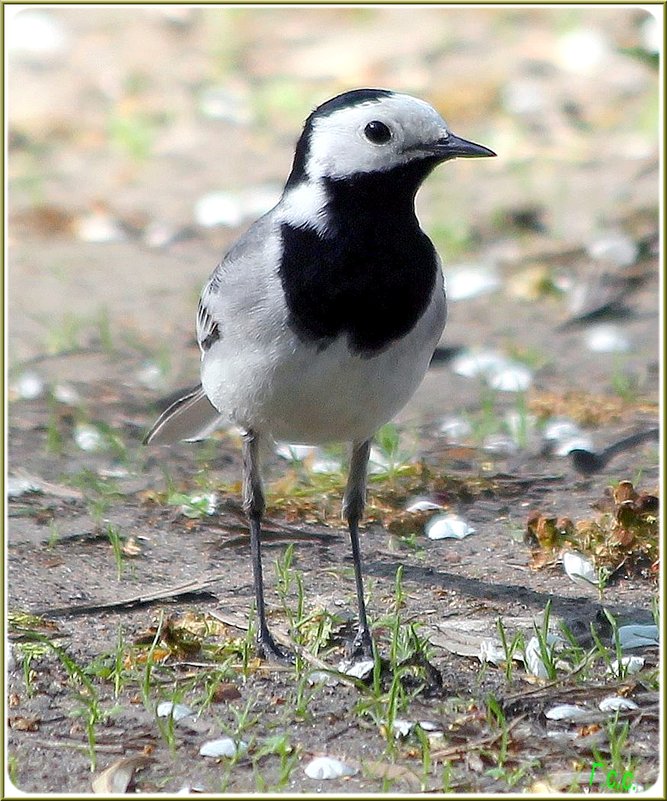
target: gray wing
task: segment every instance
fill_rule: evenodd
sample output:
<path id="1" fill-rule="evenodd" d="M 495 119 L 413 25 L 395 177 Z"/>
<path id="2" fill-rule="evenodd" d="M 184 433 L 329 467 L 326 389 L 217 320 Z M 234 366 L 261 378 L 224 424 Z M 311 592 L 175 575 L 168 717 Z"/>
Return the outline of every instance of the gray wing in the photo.
<path id="1" fill-rule="evenodd" d="M 229 251 L 211 275 L 200 296 L 196 321 L 197 340 L 203 357 L 216 342 L 224 337 L 226 321 L 233 320 L 233 325 L 242 328 L 252 324 L 252 319 L 259 309 L 277 312 L 281 302 L 278 266 L 281 252 L 280 219 L 279 207 L 276 207 L 254 223 Z"/>
<path id="2" fill-rule="evenodd" d="M 251 327 L 253 315 L 271 305 L 279 317 L 282 313 L 279 290 L 278 261 L 280 254 L 280 239 L 278 222 L 274 213 L 270 212 L 257 221 L 226 255 L 211 275 L 200 296 L 196 320 L 196 336 L 203 357 L 224 334 L 225 317 L 234 319 L 239 328 Z M 172 404 L 164 411 L 145 437 L 144 444 L 168 444 L 181 440 L 196 440 L 208 437 L 226 418 L 213 406 L 200 385 Z"/>
<path id="3" fill-rule="evenodd" d="M 204 288 L 199 300 L 196 322 L 196 334 L 198 343 L 202 353 L 206 353 L 216 341 L 220 338 L 222 323 L 213 316 L 216 309 L 215 299 L 224 273 L 224 261 L 215 268 L 215 269 Z"/>

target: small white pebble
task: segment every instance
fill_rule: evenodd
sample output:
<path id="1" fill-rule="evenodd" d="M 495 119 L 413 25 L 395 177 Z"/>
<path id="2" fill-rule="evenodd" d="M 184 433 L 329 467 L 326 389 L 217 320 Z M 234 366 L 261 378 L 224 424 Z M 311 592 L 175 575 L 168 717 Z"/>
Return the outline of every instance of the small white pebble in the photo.
<path id="1" fill-rule="evenodd" d="M 591 561 L 587 559 L 580 554 L 575 552 L 567 552 L 563 554 L 562 560 L 564 569 L 569 578 L 576 583 L 583 585 L 593 586 L 598 587 L 599 579 L 594 566 Z"/>
<path id="2" fill-rule="evenodd" d="M 194 212 L 194 217 L 197 224 L 204 227 L 212 227 L 220 225 L 231 228 L 239 226 L 243 219 L 243 213 L 237 196 L 229 192 L 219 191 L 205 194 L 196 201 Z"/>
<path id="3" fill-rule="evenodd" d="M 463 265 L 458 267 L 450 268 L 447 272 L 446 282 L 447 290 L 447 298 L 452 301 L 465 300 L 495 291 L 500 285 L 500 279 L 493 267 L 482 265 Z"/>
<path id="4" fill-rule="evenodd" d="M 116 464 L 108 467 L 99 469 L 98 473 L 101 477 L 118 479 L 116 478 L 125 478 L 129 476 L 130 472 L 128 468 L 124 466 Z"/>
<path id="5" fill-rule="evenodd" d="M 461 540 L 477 531 L 464 520 L 457 515 L 445 514 L 433 517 L 427 524 L 425 528 L 427 537 L 432 540 L 437 540 L 449 538 Z"/>
<path id="6" fill-rule="evenodd" d="M 100 244 L 123 241 L 128 237 L 120 221 L 115 218 L 106 210 L 100 208 L 78 218 L 75 223 L 76 234 L 80 241 Z"/>
<path id="7" fill-rule="evenodd" d="M 43 59 L 57 55 L 65 50 L 68 44 L 68 36 L 62 23 L 53 15 L 44 11 L 20 9 L 9 9 L 14 12 L 7 15 L 6 43 L 9 52 L 13 54 L 19 54 L 27 57 Z"/>
<path id="8" fill-rule="evenodd" d="M 321 684 L 327 686 L 335 686 L 339 684 L 339 681 L 331 674 L 326 671 L 312 671 L 308 676 L 308 681 L 309 685 Z"/>
<path id="9" fill-rule="evenodd" d="M 410 513 L 427 511 L 438 510 L 444 508 L 439 504 L 427 498 L 415 498 L 407 504 L 405 511 Z"/>
<path id="10" fill-rule="evenodd" d="M 100 431 L 92 425 L 88 424 L 77 424 L 74 434 L 74 439 L 78 447 L 82 450 L 88 452 L 96 452 L 104 450 L 106 446 L 105 440 Z"/>
<path id="11" fill-rule="evenodd" d="M 324 780 L 334 779 L 346 776 L 350 776 L 357 773 L 357 769 L 342 762 L 334 758 L 325 756 L 323 757 L 316 757 L 307 764 L 304 770 L 305 774 L 311 779 Z"/>
<path id="12" fill-rule="evenodd" d="M 562 720 L 569 721 L 575 721 L 583 717 L 590 715 L 590 711 L 583 707 L 576 705 L 566 704 L 562 704 L 553 707 L 545 712 L 545 715 L 548 719 L 558 721 Z"/>
<path id="13" fill-rule="evenodd" d="M 543 431 L 543 436 L 545 440 L 559 442 L 570 440 L 581 435 L 581 429 L 574 421 L 563 417 L 556 417 L 549 420 L 545 425 Z"/>
<path id="14" fill-rule="evenodd" d="M 351 663 L 346 660 L 342 660 L 338 666 L 338 670 L 346 675 L 363 680 L 371 674 L 374 668 L 374 661 L 371 659 L 362 659 Z"/>
<path id="15" fill-rule="evenodd" d="M 495 454 L 499 456 L 509 456 L 516 453 L 519 449 L 517 442 L 509 434 L 498 433 L 487 435 L 482 444 L 482 449 L 488 453 Z"/>
<path id="16" fill-rule="evenodd" d="M 506 84 L 502 92 L 502 99 L 505 109 L 511 114 L 520 116 L 541 114 L 545 110 L 546 102 L 544 87 L 536 80 L 516 80 Z"/>
<path id="17" fill-rule="evenodd" d="M 491 388 L 499 391 L 510 392 L 522 392 L 527 390 L 532 384 L 532 371 L 526 366 L 518 363 L 508 362 L 505 366 L 492 372 L 488 379 L 489 384 Z"/>
<path id="18" fill-rule="evenodd" d="M 45 384 L 42 378 L 36 372 L 30 371 L 26 371 L 17 379 L 12 388 L 20 398 L 27 400 L 38 399 L 43 393 L 45 388 Z"/>
<path id="19" fill-rule="evenodd" d="M 543 679 L 549 678 L 549 672 L 543 659 L 539 639 L 534 635 L 528 642 L 525 647 L 524 656 L 524 662 L 526 669 L 530 674 Z M 546 644 L 550 651 L 558 644 L 562 642 L 561 638 L 554 634 L 548 633 L 546 639 Z"/>
<path id="20" fill-rule="evenodd" d="M 305 445 L 282 442 L 277 442 L 273 452 L 280 457 L 288 461 L 302 461 L 311 456 L 314 456 L 319 449 L 315 446 Z"/>
<path id="21" fill-rule="evenodd" d="M 604 712 L 613 712 L 638 709 L 638 705 L 630 699 L 617 696 L 608 696 L 600 701 L 599 705 L 599 709 Z"/>
<path id="22" fill-rule="evenodd" d="M 469 421 L 461 417 L 452 416 L 446 418 L 441 422 L 439 430 L 441 434 L 444 434 L 449 442 L 454 443 L 462 442 L 472 434 L 472 427 Z"/>
<path id="23" fill-rule="evenodd" d="M 501 369 L 506 366 L 507 360 L 500 354 L 494 351 L 488 350 L 466 350 L 454 358 L 451 363 L 451 368 L 454 373 L 463 377 L 471 378 L 489 375 L 493 371 Z"/>
<path id="24" fill-rule="evenodd" d="M 194 710 L 183 704 L 176 704 L 166 701 L 158 704 L 156 711 L 158 717 L 172 717 L 175 722 L 177 722 L 194 714 Z"/>
<path id="25" fill-rule="evenodd" d="M 336 459 L 324 457 L 320 457 L 312 460 L 309 466 L 310 472 L 317 474 L 328 475 L 340 473 L 342 466 L 340 461 Z"/>
<path id="26" fill-rule="evenodd" d="M 77 390 L 72 385 L 63 383 L 59 383 L 54 386 L 53 391 L 53 396 L 58 402 L 72 406 L 79 404 L 81 401 L 81 397 Z"/>
<path id="27" fill-rule="evenodd" d="M 621 657 L 620 664 L 618 659 L 614 660 L 607 669 L 607 674 L 619 677 L 623 674 L 628 675 L 634 674 L 642 670 L 645 664 L 645 660 L 643 657 L 633 655 Z"/>
<path id="28" fill-rule="evenodd" d="M 414 723 L 407 720 L 397 718 L 393 721 L 392 728 L 393 733 L 397 737 L 407 737 L 407 736 L 415 725 Z"/>
<path id="29" fill-rule="evenodd" d="M 587 248 L 588 254 L 593 259 L 609 262 L 619 268 L 631 266 L 637 259 L 638 255 L 638 246 L 631 238 L 624 234 L 620 233 L 609 233 L 593 241 Z"/>
<path id="30" fill-rule="evenodd" d="M 629 351 L 631 347 L 630 341 L 616 326 L 610 325 L 599 325 L 588 330 L 585 336 L 585 344 L 588 350 L 597 353 L 621 353 Z"/>
<path id="31" fill-rule="evenodd" d="M 235 741 L 227 736 L 222 738 L 206 742 L 199 748 L 199 754 L 202 756 L 218 758 L 223 757 L 231 758 L 244 756 L 247 752 L 248 746 L 243 740 Z"/>
<path id="32" fill-rule="evenodd" d="M 586 75 L 592 74 L 603 66 L 609 55 L 610 50 L 606 39 L 597 29 L 582 27 L 564 33 L 557 42 L 557 62 L 562 68 L 574 73 Z"/>
<path id="33" fill-rule="evenodd" d="M 432 721 L 425 720 L 419 722 L 419 726 L 423 731 L 431 733 L 435 733 L 442 732 L 443 728 L 442 724 L 436 723 Z"/>
<path id="34" fill-rule="evenodd" d="M 142 364 L 136 372 L 136 378 L 139 383 L 149 389 L 156 390 L 164 388 L 166 383 L 164 372 L 159 365 L 151 361 L 147 361 Z"/>

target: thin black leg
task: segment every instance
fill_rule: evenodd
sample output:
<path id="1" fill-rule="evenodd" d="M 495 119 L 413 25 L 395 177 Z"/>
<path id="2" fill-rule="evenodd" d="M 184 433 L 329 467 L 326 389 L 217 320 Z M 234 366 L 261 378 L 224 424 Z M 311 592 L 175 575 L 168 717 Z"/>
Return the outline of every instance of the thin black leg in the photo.
<path id="1" fill-rule="evenodd" d="M 365 656 L 372 657 L 372 641 L 366 613 L 363 584 L 362 567 L 358 528 L 365 506 L 367 465 L 370 453 L 370 440 L 359 443 L 354 443 L 352 451 L 348 479 L 343 502 L 343 514 L 348 523 L 355 573 L 355 577 L 359 616 L 359 629 L 352 646 L 353 655 L 360 652 Z"/>
<path id="2" fill-rule="evenodd" d="M 265 508 L 265 502 L 261 478 L 259 460 L 259 440 L 252 431 L 247 431 L 243 438 L 243 505 L 249 521 L 252 565 L 258 624 L 257 639 L 258 651 L 262 657 L 283 662 L 293 661 L 290 654 L 281 649 L 274 641 L 267 625 L 263 586 L 263 576 L 261 554 L 261 522 Z"/>

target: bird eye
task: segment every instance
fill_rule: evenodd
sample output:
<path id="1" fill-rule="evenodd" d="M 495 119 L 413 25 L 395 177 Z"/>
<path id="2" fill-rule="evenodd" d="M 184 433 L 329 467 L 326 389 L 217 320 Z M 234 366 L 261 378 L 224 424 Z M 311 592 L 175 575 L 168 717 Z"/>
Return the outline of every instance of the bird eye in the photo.
<path id="1" fill-rule="evenodd" d="M 374 144 L 386 144 L 391 138 L 391 132 L 387 125 L 380 121 L 371 121 L 365 126 L 364 133 L 367 139 Z"/>

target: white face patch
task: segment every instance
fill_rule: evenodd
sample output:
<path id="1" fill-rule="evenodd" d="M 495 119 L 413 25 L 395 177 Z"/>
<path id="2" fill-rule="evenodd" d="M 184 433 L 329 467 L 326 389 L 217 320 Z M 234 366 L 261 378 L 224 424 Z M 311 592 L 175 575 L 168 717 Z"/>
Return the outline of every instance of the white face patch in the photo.
<path id="1" fill-rule="evenodd" d="M 426 102 L 404 94 L 394 94 L 376 101 L 369 101 L 338 110 L 326 116 L 314 119 L 306 168 L 309 178 L 313 181 L 323 178 L 344 178 L 357 173 L 380 172 L 388 170 L 424 156 L 426 148 L 449 135 L 446 124 L 439 114 Z M 383 144 L 374 144 L 363 134 L 367 124 L 376 120 L 385 124 L 391 132 L 391 139 Z"/>

